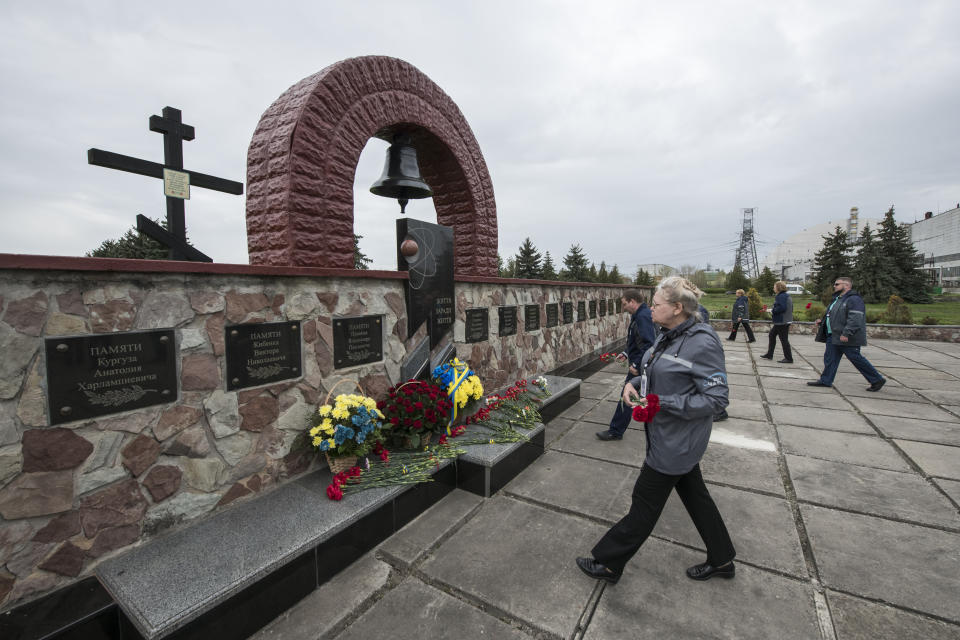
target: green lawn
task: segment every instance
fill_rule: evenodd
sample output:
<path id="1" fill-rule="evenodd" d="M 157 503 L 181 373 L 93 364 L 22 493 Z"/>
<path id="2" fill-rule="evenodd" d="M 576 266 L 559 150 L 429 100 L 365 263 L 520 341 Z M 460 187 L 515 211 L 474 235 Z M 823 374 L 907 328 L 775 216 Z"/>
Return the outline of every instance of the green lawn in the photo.
<path id="1" fill-rule="evenodd" d="M 914 322 L 919 324 L 922 318 L 926 316 L 932 316 L 938 320 L 938 324 L 947 325 L 960 325 L 960 295 L 940 296 L 939 301 L 929 304 L 909 304 Z M 705 294 L 701 299 L 701 303 L 712 313 L 722 310 L 730 312 L 736 298 L 734 295 L 712 294 Z M 812 296 L 793 296 L 795 320 L 804 320 L 803 313 L 808 302 L 817 302 L 816 298 Z M 867 312 L 882 312 L 886 310 L 886 303 L 866 304 Z M 760 296 L 763 303 L 772 309 L 774 295 Z"/>

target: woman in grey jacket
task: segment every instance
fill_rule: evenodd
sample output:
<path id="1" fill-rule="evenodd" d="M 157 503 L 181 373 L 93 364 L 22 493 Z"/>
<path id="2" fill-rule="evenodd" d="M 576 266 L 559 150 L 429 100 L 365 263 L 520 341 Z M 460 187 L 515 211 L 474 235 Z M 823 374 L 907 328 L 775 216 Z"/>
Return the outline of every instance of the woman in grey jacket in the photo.
<path id="1" fill-rule="evenodd" d="M 613 583 L 618 581 L 625 566 L 653 530 L 671 491 L 675 488 L 707 548 L 707 561 L 686 570 L 688 577 L 704 581 L 715 575 L 731 579 L 735 574 L 735 550 L 721 516 L 704 483 L 699 466 L 709 441 L 713 416 L 728 405 L 728 391 L 723 350 L 719 338 L 709 325 L 697 321 L 699 289 L 682 277 L 672 277 L 664 280 L 653 297 L 652 316 L 661 331 L 641 362 L 641 375 L 631 380 L 624 388 L 623 399 L 629 406 L 649 408 L 659 404 L 659 411 L 645 423 L 647 446 L 646 457 L 633 491 L 630 511 L 602 537 L 592 550 L 592 558 L 578 557 L 576 563 L 587 575 Z"/>

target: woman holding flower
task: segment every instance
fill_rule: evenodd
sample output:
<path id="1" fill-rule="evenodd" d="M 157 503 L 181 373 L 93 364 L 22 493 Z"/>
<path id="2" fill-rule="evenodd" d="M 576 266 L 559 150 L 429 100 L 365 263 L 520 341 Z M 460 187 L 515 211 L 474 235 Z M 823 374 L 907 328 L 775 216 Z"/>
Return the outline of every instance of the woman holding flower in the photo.
<path id="1" fill-rule="evenodd" d="M 651 307 L 653 321 L 659 326 L 659 333 L 652 348 L 644 355 L 639 375 L 628 382 L 623 391 L 623 399 L 645 423 L 647 445 L 646 458 L 634 488 L 630 511 L 602 537 L 592 550 L 592 558 L 578 557 L 577 564 L 587 575 L 613 583 L 618 582 L 624 568 L 652 531 L 672 490 L 676 490 L 702 538 L 707 550 L 707 561 L 686 570 L 689 578 L 703 581 L 715 575 L 731 578 L 736 574 L 733 562 L 735 551 L 722 518 L 704 483 L 699 465 L 708 444 L 714 416 L 728 405 L 728 391 L 723 351 L 719 338 L 709 325 L 698 322 L 697 312 L 700 290 L 683 277 L 670 277 L 663 281 L 654 295 Z"/>

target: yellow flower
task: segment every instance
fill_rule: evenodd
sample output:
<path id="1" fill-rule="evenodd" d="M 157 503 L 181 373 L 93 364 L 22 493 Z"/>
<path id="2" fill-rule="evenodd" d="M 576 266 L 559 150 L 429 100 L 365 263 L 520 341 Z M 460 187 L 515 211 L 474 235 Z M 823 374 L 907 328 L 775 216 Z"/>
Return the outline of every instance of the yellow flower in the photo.
<path id="1" fill-rule="evenodd" d="M 334 439 L 332 438 L 326 440 L 331 450 L 335 450 L 336 444 Z"/>
<path id="2" fill-rule="evenodd" d="M 372 412 L 376 410 L 376 402 L 371 398 L 366 398 L 362 401 L 364 406 L 368 411 Z"/>
<path id="3" fill-rule="evenodd" d="M 331 406 L 326 404 L 319 408 L 319 415 L 322 417 L 329 415 L 331 411 Z"/>
<path id="4" fill-rule="evenodd" d="M 323 439 L 317 436 L 315 436 L 312 441 L 313 446 L 318 447 L 321 443 Z"/>
<path id="5" fill-rule="evenodd" d="M 333 410 L 332 415 L 334 419 L 345 419 L 349 417 L 349 411 L 338 407 Z"/>
<path id="6" fill-rule="evenodd" d="M 320 430 L 320 425 L 312 427 L 309 431 L 309 435 L 312 437 L 316 437 Z"/>
<path id="7" fill-rule="evenodd" d="M 323 431 L 327 433 L 331 433 L 335 430 L 335 426 L 333 422 L 330 418 L 325 418 L 321 424 L 320 427 Z"/>

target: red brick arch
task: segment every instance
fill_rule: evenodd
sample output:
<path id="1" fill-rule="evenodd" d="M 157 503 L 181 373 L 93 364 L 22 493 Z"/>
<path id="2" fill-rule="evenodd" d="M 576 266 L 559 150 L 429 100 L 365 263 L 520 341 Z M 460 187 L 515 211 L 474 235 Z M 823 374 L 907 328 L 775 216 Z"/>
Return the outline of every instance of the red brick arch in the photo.
<path id="1" fill-rule="evenodd" d="M 421 174 L 433 190 L 437 222 L 454 228 L 455 268 L 457 275 L 497 276 L 497 220 L 492 182 L 478 144 L 461 111 L 444 91 L 413 66 L 394 57 L 368 56 L 340 61 L 295 84 L 282 94 L 261 117 L 248 150 L 246 216 L 250 264 L 353 268 L 353 185 L 356 166 L 367 141 L 374 136 L 390 141 L 395 131 L 409 132 L 417 148 Z"/>

